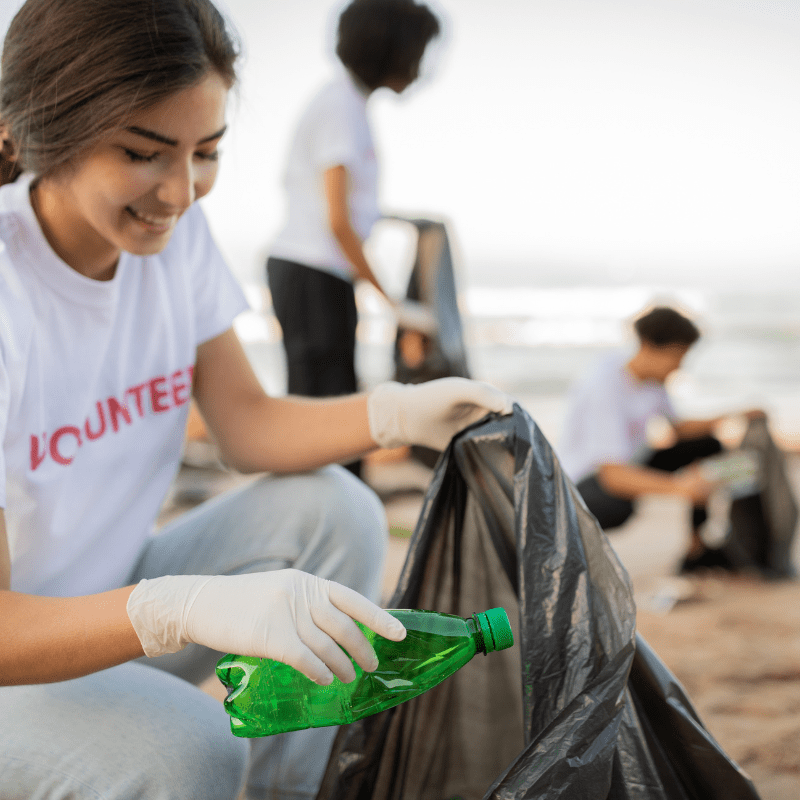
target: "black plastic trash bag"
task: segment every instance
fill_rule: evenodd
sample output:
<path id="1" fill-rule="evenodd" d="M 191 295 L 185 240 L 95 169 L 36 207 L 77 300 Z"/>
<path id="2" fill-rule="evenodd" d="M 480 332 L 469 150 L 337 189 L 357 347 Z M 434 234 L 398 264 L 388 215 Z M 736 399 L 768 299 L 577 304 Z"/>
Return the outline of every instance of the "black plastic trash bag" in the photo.
<path id="1" fill-rule="evenodd" d="M 435 689 L 396 708 L 339 729 L 317 800 L 429 800 L 495 798 L 674 800 L 755 800 L 758 796 L 752 784 L 707 732 L 674 676 L 635 632 L 635 612 L 629 578 L 540 431 L 528 414 L 517 405 L 512 416 L 488 418 L 455 438 L 436 468 L 391 606 L 430 609 L 462 615 L 501 605 L 509 612 L 517 646 L 484 659 L 478 658 Z"/>
<path id="2" fill-rule="evenodd" d="M 766 577 L 777 578 L 793 577 L 796 573 L 791 561 L 791 552 L 798 520 L 798 507 L 787 474 L 785 456 L 772 439 L 765 418 L 750 422 L 740 445 L 741 449 L 753 452 L 758 455 L 760 478 L 759 492 L 731 501 L 729 534 L 723 546 L 725 554 L 737 569 L 755 569 Z"/>
<path id="3" fill-rule="evenodd" d="M 455 273 L 450 242 L 446 226 L 442 222 L 426 219 L 409 219 L 394 217 L 415 225 L 418 234 L 416 253 L 406 292 L 407 299 L 419 302 L 430 310 L 437 322 L 436 334 L 424 334 L 398 326 L 394 351 L 395 381 L 416 384 L 443 377 L 470 377 L 460 312 L 458 306 Z M 440 457 L 440 452 L 427 447 L 413 446 L 411 450 L 413 458 L 432 468 Z"/>
<path id="4" fill-rule="evenodd" d="M 395 380 L 405 383 L 418 383 L 442 377 L 470 377 L 461 319 L 458 305 L 454 266 L 447 228 L 442 222 L 426 219 L 409 219 L 393 217 L 415 225 L 417 232 L 417 249 L 406 292 L 407 299 L 416 301 L 428 307 L 438 323 L 437 333 L 423 337 L 422 347 L 414 349 L 414 358 L 407 358 L 404 353 L 403 337 L 410 332 L 399 327 L 395 347 Z"/>

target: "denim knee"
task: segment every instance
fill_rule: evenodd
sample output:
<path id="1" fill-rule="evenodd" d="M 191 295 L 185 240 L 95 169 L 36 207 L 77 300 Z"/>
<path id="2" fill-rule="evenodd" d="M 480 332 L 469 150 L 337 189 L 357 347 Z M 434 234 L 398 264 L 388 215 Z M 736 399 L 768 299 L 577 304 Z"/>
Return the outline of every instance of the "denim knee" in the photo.
<path id="1" fill-rule="evenodd" d="M 307 511 L 315 521 L 315 530 L 306 545 L 306 552 L 293 566 L 349 586 L 377 603 L 379 597 L 384 563 L 388 546 L 388 529 L 384 508 L 374 491 L 343 467 L 335 465 L 316 472 L 306 497 Z"/>
<path id="2" fill-rule="evenodd" d="M 367 563 L 382 562 L 386 553 L 388 528 L 384 507 L 375 492 L 349 471 L 337 465 L 326 471 L 327 490 L 321 499 L 326 505 L 331 515 L 331 524 L 338 541 L 352 550 L 355 558 L 361 558 Z"/>
<path id="3" fill-rule="evenodd" d="M 0 688 L 0 716 L 5 724 L 0 731 L 0 798 L 71 797 L 80 800 L 232 800 L 236 800 L 245 781 L 249 760 L 249 742 L 231 736 L 227 717 L 219 703 L 178 678 L 135 663 L 126 664 L 74 680 L 51 684 Z"/>

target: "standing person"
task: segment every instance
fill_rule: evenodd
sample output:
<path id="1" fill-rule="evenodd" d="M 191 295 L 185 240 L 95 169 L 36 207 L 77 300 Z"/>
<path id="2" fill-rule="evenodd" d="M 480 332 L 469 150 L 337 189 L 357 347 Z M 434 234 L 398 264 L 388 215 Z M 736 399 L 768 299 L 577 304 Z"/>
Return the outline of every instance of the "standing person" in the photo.
<path id="1" fill-rule="evenodd" d="M 368 99 L 377 89 L 386 88 L 400 94 L 417 79 L 421 60 L 428 44 L 439 32 L 439 21 L 427 7 L 412 0 L 353 0 L 339 16 L 336 53 L 342 64 L 338 73 L 313 99 L 300 119 L 291 145 L 285 175 L 288 210 L 287 221 L 273 242 L 267 264 L 267 278 L 277 319 L 281 323 L 288 376 L 288 392 L 293 395 L 334 396 L 357 391 L 355 359 L 357 314 L 353 281 L 366 280 L 393 305 L 365 257 L 363 244 L 380 215 L 378 200 L 378 165 L 367 111 Z M 358 462 L 351 467 L 357 475 L 360 470 Z"/>
<path id="2" fill-rule="evenodd" d="M 706 503 L 716 485 L 704 477 L 696 462 L 721 452 L 722 446 L 712 433 L 726 417 L 697 420 L 679 419 L 665 388 L 665 381 L 678 367 L 701 334 L 693 322 L 670 307 L 655 307 L 640 316 L 634 324 L 639 344 L 635 352 L 619 351 L 604 356 L 573 388 L 570 394 L 559 450 L 560 461 L 602 528 L 609 529 L 622 525 L 633 512 L 633 499 L 645 494 L 670 494 L 685 497 L 693 503 L 691 538 L 680 571 L 687 571 L 712 566 L 729 566 L 722 551 L 706 547 L 700 535 L 700 529 L 707 518 Z M 673 446 L 654 450 L 647 445 L 647 423 L 658 415 L 670 422 L 676 441 Z M 765 416 L 761 409 L 744 412 L 748 419 Z"/>
<path id="3" fill-rule="evenodd" d="M 266 396 L 230 324 L 246 303 L 210 234 L 197 200 L 212 189 L 218 169 L 218 146 L 226 128 L 226 99 L 235 78 L 236 47 L 211 0 L 26 0 L 5 38 L 0 76 L 0 133 L 2 137 L 0 221 L 0 798 L 60 797 L 153 800 L 235 800 L 246 783 L 248 797 L 314 797 L 334 730 L 312 730 L 250 742 L 233 738 L 222 707 L 194 685 L 210 676 L 221 651 L 273 658 L 293 665 L 319 684 L 355 676 L 343 646 L 366 671 L 377 667 L 374 653 L 353 619 L 390 639 L 403 639 L 402 626 L 376 605 L 386 540 L 385 517 L 374 493 L 335 463 L 381 447 L 415 441 L 440 446 L 465 425 L 491 411 L 508 411 L 511 401 L 492 387 L 468 381 L 442 381 L 415 388 L 383 383 L 370 393 L 325 401 Z M 154 521 L 179 463 L 190 397 L 195 400 L 228 463 L 244 472 L 303 473 L 254 478 L 248 485 L 200 506 L 154 536 Z"/>

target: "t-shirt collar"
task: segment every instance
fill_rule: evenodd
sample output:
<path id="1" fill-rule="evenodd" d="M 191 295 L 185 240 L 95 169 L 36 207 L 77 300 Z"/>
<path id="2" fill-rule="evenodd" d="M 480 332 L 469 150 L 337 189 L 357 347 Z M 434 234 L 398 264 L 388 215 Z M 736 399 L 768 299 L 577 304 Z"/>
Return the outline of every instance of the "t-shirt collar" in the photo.
<path id="1" fill-rule="evenodd" d="M 113 278 L 107 281 L 99 281 L 83 275 L 72 268 L 57 255 L 45 237 L 40 224 L 31 204 L 30 193 L 30 186 L 34 178 L 33 173 L 22 174 L 12 185 L 14 191 L 20 193 L 13 199 L 13 205 L 19 213 L 26 231 L 25 244 L 25 251 L 29 265 L 39 278 L 55 291 L 73 303 L 99 308 L 106 308 L 115 304 L 118 296 L 123 273 L 129 254 L 122 252 Z"/>
<path id="2" fill-rule="evenodd" d="M 360 78 L 347 67 L 342 66 L 341 70 L 348 82 L 360 97 L 366 102 L 372 93 L 372 91 L 362 82 Z"/>

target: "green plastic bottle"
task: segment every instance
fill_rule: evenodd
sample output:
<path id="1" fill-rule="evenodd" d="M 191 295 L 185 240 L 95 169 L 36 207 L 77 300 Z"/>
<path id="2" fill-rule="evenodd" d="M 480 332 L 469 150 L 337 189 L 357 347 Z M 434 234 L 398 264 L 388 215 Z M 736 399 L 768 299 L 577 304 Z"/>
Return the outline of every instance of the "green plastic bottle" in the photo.
<path id="1" fill-rule="evenodd" d="M 462 667 L 479 652 L 487 653 L 513 646 L 513 637 L 507 614 L 503 608 L 495 608 L 468 618 L 428 611 L 392 609 L 388 612 L 401 621 L 408 631 L 402 642 L 392 642 L 359 625 L 373 645 L 379 660 L 376 672 L 366 673 L 353 661 L 356 679 L 348 684 L 335 678 L 330 686 L 319 686 L 295 669 L 274 660 L 228 654 L 218 661 L 216 673 L 229 692 L 223 706 L 231 718 L 231 732 L 238 737 L 259 737 L 300 729 L 345 724 L 390 708 L 419 695 L 438 684 Z"/>

